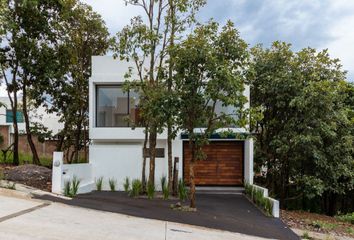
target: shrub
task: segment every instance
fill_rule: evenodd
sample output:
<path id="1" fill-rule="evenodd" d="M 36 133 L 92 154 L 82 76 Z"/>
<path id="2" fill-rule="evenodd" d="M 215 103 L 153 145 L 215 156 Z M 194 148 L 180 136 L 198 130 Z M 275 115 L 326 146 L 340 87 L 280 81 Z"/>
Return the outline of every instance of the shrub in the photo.
<path id="1" fill-rule="evenodd" d="M 99 177 L 99 178 L 95 180 L 96 188 L 97 191 L 102 191 L 103 179 L 103 177 Z"/>
<path id="2" fill-rule="evenodd" d="M 273 204 L 271 200 L 269 198 L 265 198 L 264 195 L 264 191 L 263 189 L 259 189 L 248 183 L 245 183 L 244 187 L 245 189 L 245 194 L 258 206 L 263 209 L 267 214 L 272 215 Z"/>
<path id="3" fill-rule="evenodd" d="M 187 200 L 187 189 L 183 180 L 181 178 L 178 183 L 178 195 L 180 200 L 183 201 Z"/>
<path id="4" fill-rule="evenodd" d="M 138 179 L 134 179 L 132 182 L 132 188 L 131 186 L 130 196 L 135 197 L 137 197 L 142 191 L 142 182 Z"/>
<path id="5" fill-rule="evenodd" d="M 343 215 L 336 216 L 337 219 L 344 222 L 348 222 L 352 224 L 354 224 L 354 212 L 350 213 Z"/>
<path id="6" fill-rule="evenodd" d="M 147 194 L 149 199 L 153 199 L 155 194 L 155 188 L 154 184 L 153 184 L 150 182 L 148 182 L 147 187 Z"/>
<path id="7" fill-rule="evenodd" d="M 168 185 L 166 180 L 166 176 L 163 176 L 161 179 L 161 187 L 163 195 L 163 199 L 165 200 L 169 198 L 169 192 Z"/>
<path id="8" fill-rule="evenodd" d="M 117 183 L 115 179 L 113 178 L 111 179 L 110 177 L 109 182 L 110 190 L 113 191 L 117 190 L 116 189 L 116 183 Z"/>
<path id="9" fill-rule="evenodd" d="M 123 188 L 124 186 L 124 191 L 128 193 L 129 193 L 130 189 L 130 181 L 128 177 L 126 177 L 124 181 Z"/>
<path id="10" fill-rule="evenodd" d="M 81 181 L 75 176 L 74 176 L 71 183 L 71 187 L 70 192 L 71 192 L 71 196 L 73 196 L 77 195 L 79 187 Z"/>

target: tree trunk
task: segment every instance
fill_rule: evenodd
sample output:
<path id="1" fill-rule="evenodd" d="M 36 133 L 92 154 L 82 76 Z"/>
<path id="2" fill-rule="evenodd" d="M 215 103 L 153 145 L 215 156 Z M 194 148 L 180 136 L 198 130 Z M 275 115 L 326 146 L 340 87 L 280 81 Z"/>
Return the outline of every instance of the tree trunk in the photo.
<path id="1" fill-rule="evenodd" d="M 80 146 L 81 130 L 82 125 L 82 121 L 79 121 L 77 124 L 76 134 L 75 138 L 74 155 L 74 160 L 73 158 L 74 163 L 78 163 L 79 161 L 79 152 L 81 147 Z"/>
<path id="2" fill-rule="evenodd" d="M 195 191 L 196 193 L 195 187 L 194 170 L 194 165 L 196 160 L 196 156 L 195 151 L 196 151 L 195 146 L 195 142 L 190 140 L 189 142 L 189 146 L 191 149 L 192 156 L 189 168 L 189 173 L 190 191 L 190 206 L 191 208 L 195 208 L 196 206 L 196 202 Z"/>
<path id="3" fill-rule="evenodd" d="M 145 175 L 146 171 L 146 153 L 148 138 L 148 129 L 149 128 L 145 127 L 145 136 L 143 148 L 143 155 L 142 178 L 142 182 L 143 192 L 146 192 L 146 173 Z"/>
<path id="4" fill-rule="evenodd" d="M 155 184 L 155 166 L 156 148 L 156 137 L 157 139 L 156 127 L 152 127 L 150 128 L 149 137 L 149 151 L 150 155 L 149 172 L 149 184 Z"/>
<path id="5" fill-rule="evenodd" d="M 27 93 L 26 80 L 24 77 L 23 89 L 22 87 L 23 94 L 22 92 L 23 115 L 24 115 L 26 132 L 27 140 L 29 144 L 32 154 L 32 156 L 33 164 L 38 165 L 40 165 L 40 162 L 38 154 L 32 138 L 32 134 L 31 134 L 29 118 L 27 108 Z"/>
<path id="6" fill-rule="evenodd" d="M 17 117 L 17 90 L 14 90 L 14 94 L 13 101 L 11 101 L 13 118 L 14 135 L 13 150 L 13 164 L 17 166 L 19 165 L 19 135 Z"/>
<path id="7" fill-rule="evenodd" d="M 168 150 L 168 189 L 171 194 L 173 191 L 173 171 L 172 154 L 172 128 L 170 124 L 169 123 L 168 130 L 168 134 L 167 144 Z"/>

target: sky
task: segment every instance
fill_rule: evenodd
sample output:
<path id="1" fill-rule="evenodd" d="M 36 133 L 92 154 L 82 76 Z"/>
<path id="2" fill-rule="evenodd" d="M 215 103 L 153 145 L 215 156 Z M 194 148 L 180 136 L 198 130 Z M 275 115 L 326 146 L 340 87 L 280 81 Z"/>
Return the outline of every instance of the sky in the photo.
<path id="1" fill-rule="evenodd" d="M 212 18 L 223 25 L 229 19 L 233 21 L 240 32 L 242 38 L 248 42 L 251 46 L 261 43 L 266 47 L 270 46 L 272 42 L 277 40 L 289 42 L 293 45 L 293 50 L 296 51 L 309 46 L 319 50 L 328 48 L 332 57 L 339 58 L 342 62 L 344 69 L 348 71 L 348 79 L 354 82 L 354 0 L 207 0 L 207 4 L 201 10 L 198 15 L 198 21 L 205 22 Z M 82 1 L 92 6 L 94 10 L 101 14 L 107 25 L 111 34 L 115 34 L 129 23 L 131 17 L 144 14 L 139 7 L 125 5 L 123 0 L 84 0 Z"/>
<path id="2" fill-rule="evenodd" d="M 288 42 L 292 44 L 295 51 L 309 46 L 319 50 L 328 49 L 331 57 L 340 59 L 344 69 L 348 71 L 347 77 L 349 81 L 354 81 L 354 0 L 207 0 L 207 4 L 202 8 L 197 17 L 200 22 L 205 22 L 212 18 L 217 21 L 222 25 L 229 19 L 233 21 L 240 32 L 242 38 L 248 42 L 251 47 L 259 43 L 263 44 L 265 47 L 269 47 L 273 41 L 279 40 Z M 94 10 L 101 14 L 106 23 L 111 34 L 114 35 L 130 22 L 130 19 L 134 16 L 145 14 L 139 7 L 125 5 L 123 0 L 81 0 L 92 6 Z M 0 96 L 6 95 L 3 84 L 0 88 Z"/>

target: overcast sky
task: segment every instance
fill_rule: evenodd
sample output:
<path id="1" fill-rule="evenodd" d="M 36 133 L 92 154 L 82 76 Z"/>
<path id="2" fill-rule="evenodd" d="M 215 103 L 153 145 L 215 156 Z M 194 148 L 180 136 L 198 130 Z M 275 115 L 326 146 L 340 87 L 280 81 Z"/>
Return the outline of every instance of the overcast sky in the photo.
<path id="1" fill-rule="evenodd" d="M 252 46 L 260 42 L 267 47 L 275 40 L 285 41 L 293 44 L 294 51 L 308 46 L 320 49 L 328 48 L 332 57 L 336 57 L 341 59 L 344 69 L 348 70 L 348 79 L 354 82 L 354 0 L 208 0 L 207 4 L 200 12 L 198 16 L 198 20 L 204 22 L 211 18 L 213 18 L 222 24 L 231 19 L 240 31 L 242 37 Z M 94 10 L 100 13 L 104 19 L 111 33 L 114 34 L 124 26 L 128 24 L 131 17 L 132 17 L 143 13 L 138 7 L 129 6 L 125 6 L 122 0 L 83 0 L 92 6 Z"/>
<path id="2" fill-rule="evenodd" d="M 348 71 L 348 79 L 354 82 L 354 0 L 208 0 L 207 5 L 202 9 L 198 15 L 198 21 L 205 22 L 212 17 L 223 25 L 229 19 L 235 22 L 236 26 L 240 31 L 242 37 L 252 46 L 258 43 L 262 43 L 265 47 L 269 47 L 272 42 L 276 40 L 286 41 L 292 43 L 294 51 L 309 46 L 320 50 L 328 47 L 331 56 L 341 59 L 344 69 Z M 123 26 L 129 24 L 130 18 L 139 14 L 143 14 L 140 8 L 132 6 L 125 6 L 123 0 L 82 0 L 86 3 L 91 5 L 95 11 L 101 14 L 107 25 L 112 35 L 121 30 Z M 0 88 L 0 95 L 4 96 L 6 94 L 3 84 Z"/>

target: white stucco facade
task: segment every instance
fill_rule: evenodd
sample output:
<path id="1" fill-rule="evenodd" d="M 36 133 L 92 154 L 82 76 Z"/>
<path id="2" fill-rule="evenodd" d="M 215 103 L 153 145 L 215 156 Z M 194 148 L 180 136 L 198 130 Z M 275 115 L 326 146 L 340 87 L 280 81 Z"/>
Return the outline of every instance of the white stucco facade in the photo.
<path id="1" fill-rule="evenodd" d="M 93 57 L 92 62 L 92 75 L 89 82 L 89 136 L 91 140 L 91 144 L 89 148 L 89 165 L 91 166 L 92 182 L 103 176 L 103 189 L 109 190 L 108 180 L 113 179 L 117 181 L 117 190 L 123 190 L 124 179 L 127 177 L 131 180 L 136 179 L 141 179 L 141 175 L 143 158 L 144 129 L 139 127 L 107 127 L 97 126 L 97 103 L 97 86 L 112 86 L 122 84 L 125 82 L 124 76 L 129 67 L 133 67 L 130 63 L 122 62 L 111 57 Z M 167 142 L 167 136 L 166 131 L 158 135 L 157 142 L 157 148 L 164 148 L 164 157 L 157 157 L 155 161 L 155 178 L 156 188 L 159 189 L 160 177 L 168 175 Z M 249 181 L 253 176 L 253 150 L 249 148 L 254 145 L 245 143 L 246 148 L 243 156 L 249 158 L 244 160 L 244 164 L 243 174 L 245 181 Z M 179 157 L 179 178 L 183 177 L 183 140 L 178 133 L 176 138 L 172 143 L 172 158 Z M 246 133 L 246 129 L 234 128 L 233 132 Z M 147 158 L 146 167 L 146 177 L 148 177 L 149 167 L 149 158 Z M 249 99 L 249 88 L 246 87 L 244 93 Z M 76 174 L 66 172 L 66 175 L 74 176 Z M 249 107 L 248 102 L 244 108 Z M 85 191 L 89 191 L 86 186 Z M 224 141 L 220 139 L 217 141 Z"/>

